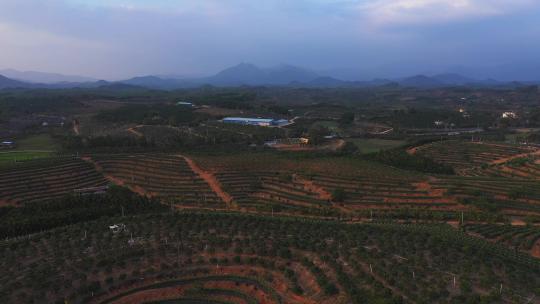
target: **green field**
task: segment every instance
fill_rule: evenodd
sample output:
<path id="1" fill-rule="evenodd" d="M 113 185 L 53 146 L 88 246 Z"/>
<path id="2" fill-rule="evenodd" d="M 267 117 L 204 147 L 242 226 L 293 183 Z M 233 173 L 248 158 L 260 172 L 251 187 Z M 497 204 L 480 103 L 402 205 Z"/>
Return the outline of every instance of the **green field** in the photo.
<path id="1" fill-rule="evenodd" d="M 38 135 L 34 135 L 26 137 L 16 141 L 17 147 L 13 150 L 18 151 L 47 151 L 52 152 L 57 151 L 59 147 L 57 142 L 48 134 L 40 134 Z"/>
<path id="2" fill-rule="evenodd" d="M 52 152 L 29 151 L 14 151 L 12 152 L 0 152 L 0 165 L 3 165 L 11 163 L 30 160 L 38 158 L 43 158 L 52 155 Z"/>
<path id="3" fill-rule="evenodd" d="M 359 149 L 363 153 L 371 153 L 394 148 L 398 147 L 405 144 L 405 141 L 401 140 L 396 140 L 374 139 L 351 139 L 349 141 L 355 144 Z"/>
<path id="4" fill-rule="evenodd" d="M 48 134 L 42 134 L 38 135 L 33 135 L 15 141 L 17 145 L 15 149 L 0 152 L 0 166 L 12 163 L 34 159 L 48 157 L 57 152 L 59 147 L 58 143 Z"/>
<path id="5" fill-rule="evenodd" d="M 338 122 L 334 121 L 317 121 L 311 126 L 316 127 L 323 127 L 333 132 L 339 132 L 340 130 Z"/>

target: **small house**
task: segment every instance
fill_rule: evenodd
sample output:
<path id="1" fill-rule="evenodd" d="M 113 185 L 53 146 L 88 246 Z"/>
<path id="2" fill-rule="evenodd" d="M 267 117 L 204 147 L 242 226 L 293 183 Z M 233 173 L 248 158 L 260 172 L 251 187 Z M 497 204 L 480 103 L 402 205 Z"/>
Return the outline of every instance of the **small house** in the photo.
<path id="1" fill-rule="evenodd" d="M 273 119 L 255 118 L 234 117 L 225 117 L 227 118 L 223 118 L 222 122 L 227 123 L 237 124 L 244 125 L 265 126 L 270 126 L 274 120 Z"/>
<path id="2" fill-rule="evenodd" d="M 502 114 L 502 118 L 508 118 L 515 119 L 517 118 L 517 114 L 514 112 L 510 112 L 511 111 L 507 112 L 503 112 Z"/>
<path id="3" fill-rule="evenodd" d="M 176 106 L 180 106 L 192 108 L 194 107 L 193 103 L 189 102 L 185 102 L 179 101 L 181 102 L 177 102 L 176 105 Z"/>
<path id="4" fill-rule="evenodd" d="M 0 142 L 0 148 L 8 149 L 12 148 L 15 148 L 15 142 L 11 141 L 4 141 Z"/>

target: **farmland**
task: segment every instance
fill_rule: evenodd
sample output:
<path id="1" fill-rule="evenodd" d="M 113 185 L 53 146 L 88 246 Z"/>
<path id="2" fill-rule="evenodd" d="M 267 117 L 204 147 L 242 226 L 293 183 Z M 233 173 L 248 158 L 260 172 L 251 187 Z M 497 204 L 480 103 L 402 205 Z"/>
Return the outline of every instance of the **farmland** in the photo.
<path id="1" fill-rule="evenodd" d="M 353 139 L 352 141 L 359 149 L 362 153 L 369 153 L 378 152 L 382 150 L 390 149 L 395 148 L 405 144 L 405 141 L 399 140 L 375 139 Z"/>
<path id="2" fill-rule="evenodd" d="M 58 301 L 93 303 L 173 302 L 188 303 L 366 303 L 449 303 L 457 303 L 486 301 L 511 302 L 531 298 L 540 282 L 540 266 L 538 261 L 495 244 L 456 233 L 450 228 L 437 225 L 400 225 L 380 223 L 354 225 L 306 220 L 249 216 L 237 214 L 180 213 L 175 215 L 154 215 L 107 219 L 50 231 L 28 239 L 5 242 L 1 245 L 2 266 L 0 296 L 3 302 Z M 112 232 L 106 227 L 113 222 L 121 222 L 126 226 L 122 232 Z M 39 257 L 42 262 L 36 265 L 35 257 Z M 37 256 L 24 254 L 36 251 Z"/>
<path id="3" fill-rule="evenodd" d="M 58 150 L 58 143 L 53 140 L 50 135 L 44 134 L 39 135 L 34 135 L 23 138 L 15 142 L 17 145 L 15 149 L 11 149 L 7 151 L 0 150 L 0 167 L 12 165 L 17 162 L 25 161 L 34 159 L 50 157 Z"/>
<path id="4" fill-rule="evenodd" d="M 0 202 L 0 303 L 241 303 L 373 303 L 388 304 L 411 303 L 540 303 L 540 164 L 538 160 L 540 147 L 519 140 L 509 143 L 504 140 L 518 131 L 502 128 L 497 107 L 488 98 L 466 105 L 471 115 L 489 125 L 477 128 L 456 109 L 457 103 L 432 100 L 459 98 L 463 92 L 442 91 L 426 92 L 382 88 L 377 91 L 301 90 L 278 88 L 207 88 L 198 90 L 162 92 L 79 90 L 71 92 L 81 103 L 73 103 L 64 126 L 33 130 L 19 129 L 16 148 L 3 147 L 0 158 Z M 222 123 L 224 115 L 285 118 L 294 122 L 286 126 L 272 128 Z M 513 96 L 519 92 L 485 91 L 477 96 Z M 282 149 L 275 143 L 298 143 L 299 149 Z M 177 107 L 178 99 L 194 101 L 194 107 Z M 433 119 L 443 120 L 454 129 L 433 126 Z"/>
<path id="5" fill-rule="evenodd" d="M 14 167 L 11 167 L 0 172 L 0 189 L 2 205 L 18 205 L 25 202 L 47 200 L 60 197 L 71 194 L 78 189 L 106 186 L 108 182 L 92 166 L 81 160 L 64 157 L 48 158 L 37 160 L 28 161 Z"/>
<path id="6" fill-rule="evenodd" d="M 427 144 L 413 149 L 414 152 L 429 158 L 431 158 L 437 162 L 451 165 L 457 169 L 464 170 L 473 166 L 486 166 L 490 164 L 497 164 L 505 162 L 518 155 L 526 155 L 534 152 L 538 149 L 532 148 L 527 148 L 516 145 L 503 144 L 497 143 L 470 142 L 464 141 L 444 141 Z"/>
<path id="7" fill-rule="evenodd" d="M 129 187 L 135 192 L 139 192 L 144 195 L 166 199 L 170 204 L 193 205 L 197 205 L 210 207 L 217 206 L 224 203 L 210 188 L 206 182 L 192 170 L 183 157 L 171 155 L 161 155 L 128 155 L 100 156 L 84 158 L 89 162 L 95 164 L 96 168 L 106 176 L 110 181 Z"/>

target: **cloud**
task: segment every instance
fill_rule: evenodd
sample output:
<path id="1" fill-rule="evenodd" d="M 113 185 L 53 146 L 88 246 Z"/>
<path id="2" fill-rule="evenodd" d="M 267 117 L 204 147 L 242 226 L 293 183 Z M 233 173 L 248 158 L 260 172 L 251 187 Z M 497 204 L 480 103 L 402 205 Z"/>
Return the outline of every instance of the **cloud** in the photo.
<path id="1" fill-rule="evenodd" d="M 0 68 L 5 67 L 32 69 L 31 65 L 59 72 L 80 73 L 102 78 L 119 78 L 143 74 L 209 74 L 228 66 L 243 61 L 266 65 L 289 63 L 324 69 L 339 66 L 364 68 L 390 62 L 406 61 L 415 65 L 452 60 L 452 64 L 486 59 L 485 52 L 491 52 L 491 61 L 498 61 L 506 53 L 508 58 L 520 51 L 524 41 L 530 41 L 529 53 L 539 50 L 537 40 L 540 18 L 529 13 L 540 6 L 536 0 L 258 0 L 0 0 Z M 456 57 L 455 49 L 459 49 L 462 57 Z M 497 36 L 488 34 L 497 30 Z"/>
<path id="2" fill-rule="evenodd" d="M 438 24 L 459 21 L 468 19 L 500 16 L 513 13 L 534 6 L 539 6 L 538 2 L 531 0 L 375 0 L 362 2 L 357 6 L 357 10 L 366 17 L 370 24 L 376 26 L 408 25 L 431 24 Z"/>

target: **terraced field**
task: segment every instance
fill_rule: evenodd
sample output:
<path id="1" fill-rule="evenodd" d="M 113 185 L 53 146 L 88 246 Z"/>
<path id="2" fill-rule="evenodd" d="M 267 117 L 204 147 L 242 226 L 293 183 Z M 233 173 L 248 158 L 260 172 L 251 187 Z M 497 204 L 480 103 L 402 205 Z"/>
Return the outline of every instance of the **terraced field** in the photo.
<path id="1" fill-rule="evenodd" d="M 446 192 L 448 196 L 453 196 L 458 199 L 468 199 L 473 204 L 482 202 L 492 208 L 491 210 L 499 210 L 509 214 L 522 215 L 534 213 L 535 214 L 540 214 L 540 184 L 535 181 L 527 179 L 514 179 L 495 177 L 471 177 L 449 176 L 447 177 L 440 177 L 430 182 L 433 188 Z"/>
<path id="2" fill-rule="evenodd" d="M 516 226 L 504 225 L 482 224 L 468 224 L 464 226 L 465 231 L 474 235 L 478 235 L 495 242 L 503 244 L 511 248 L 528 252 L 535 257 L 540 258 L 540 228 L 531 226 Z"/>
<path id="3" fill-rule="evenodd" d="M 450 165 L 460 172 L 465 171 L 473 166 L 479 166 L 503 162 L 508 159 L 515 156 L 535 152 L 535 148 L 498 143 L 484 143 L 449 140 L 448 141 L 436 142 L 421 146 L 409 151 L 430 158 L 439 163 Z"/>
<path id="4" fill-rule="evenodd" d="M 95 164 L 98 169 L 110 180 L 115 183 L 127 186 L 134 191 L 144 195 L 160 198 L 166 203 L 172 203 L 184 206 L 209 207 L 209 208 L 224 207 L 223 201 L 218 196 L 210 187 L 208 183 L 197 174 L 193 170 L 183 157 L 175 155 L 145 154 L 124 155 L 110 155 L 104 156 L 98 155 L 86 158 L 88 161 Z"/>
<path id="5" fill-rule="evenodd" d="M 406 225 L 381 223 L 349 224 L 301 219 L 212 213 L 168 213 L 124 218 L 109 218 L 57 229 L 19 240 L 1 241 L 0 246 L 0 303 L 309 303 L 525 303 L 539 303 L 534 297 L 540 284 L 540 262 L 506 247 L 464 234 L 445 225 Z M 107 226 L 120 222 L 125 223 L 125 230 L 114 233 Z"/>
<path id="6" fill-rule="evenodd" d="M 324 207 L 330 207 L 330 197 L 320 193 L 306 186 L 301 178 L 288 172 L 256 171 L 249 172 L 243 171 L 227 171 L 214 173 L 216 177 L 225 190 L 231 195 L 236 205 L 241 208 L 248 209 L 253 209 L 261 211 L 278 211 L 297 212 L 308 211 L 311 209 L 320 209 Z"/>
<path id="7" fill-rule="evenodd" d="M 439 210 L 462 210 L 455 198 L 445 196 L 445 189 L 432 189 L 428 182 L 428 177 L 360 160 L 344 158 L 324 159 L 307 159 L 300 161 L 276 157 L 256 163 L 251 161 L 250 155 L 246 155 L 242 162 L 229 158 L 200 157 L 196 157 L 197 162 L 214 174 L 225 190 L 232 196 L 240 208 L 269 211 L 305 212 L 335 215 L 338 212 L 346 212 L 371 209 L 396 209 L 415 208 Z M 255 169 L 250 170 L 252 164 Z"/>
<path id="8" fill-rule="evenodd" d="M 506 162 L 498 164 L 491 165 L 483 168 L 475 168 L 474 170 L 470 170 L 468 173 L 473 176 L 497 176 L 511 178 L 540 180 L 540 161 L 538 157 L 527 157 L 519 158 Z"/>
<path id="9" fill-rule="evenodd" d="M 431 185 L 424 181 L 413 182 L 404 178 L 395 177 L 377 178 L 371 178 L 366 176 L 362 176 L 354 178 L 342 178 L 326 175 L 319 175 L 311 177 L 314 184 L 330 193 L 340 190 L 343 191 L 343 199 L 336 201 L 337 204 L 352 210 L 359 208 L 381 209 L 392 208 L 426 208 L 444 210 L 456 210 L 460 208 L 454 199 L 446 197 L 444 189 L 431 189 Z"/>
<path id="10" fill-rule="evenodd" d="M 140 194 L 160 199 L 164 204 L 190 208 L 234 209 L 249 211 L 325 216 L 357 215 L 364 216 L 374 210 L 390 211 L 395 210 L 417 210 L 454 213 L 484 211 L 497 211 L 505 214 L 522 216 L 540 213 L 540 185 L 532 178 L 442 176 L 427 176 L 357 159 L 343 158 L 318 158 L 297 160 L 286 157 L 262 154 L 261 162 L 256 161 L 258 153 L 229 157 L 198 156 L 192 159 L 177 155 L 159 154 L 139 154 L 93 155 L 80 160 L 65 159 L 33 161 L 13 169 L 1 171 L 0 178 L 5 181 L 0 187 L 4 204 L 15 205 L 24 201 L 58 198 L 81 188 L 107 185 L 107 181 L 125 186 Z"/>
<path id="11" fill-rule="evenodd" d="M 442 175 L 426 176 L 368 162 L 344 158 L 324 159 L 309 159 L 298 161 L 280 157 L 269 158 L 257 163 L 251 161 L 250 155 L 246 155 L 240 163 L 236 158 L 196 157 L 197 163 L 213 174 L 226 192 L 230 194 L 238 207 L 249 210 L 325 215 L 360 214 L 364 216 L 372 210 L 420 210 L 434 212 L 451 212 L 455 214 L 463 212 L 493 212 L 511 215 L 521 215 L 540 214 L 540 185 L 535 180 L 520 178 L 477 176 L 450 176 Z"/>
<path id="12" fill-rule="evenodd" d="M 60 158 L 50 158 L 39 160 L 28 161 L 21 164 L 0 170 L 0 204 L 5 205 L 18 205 L 25 202 L 51 200 L 60 197 L 73 193 L 78 189 L 103 186 L 107 185 L 108 181 L 91 165 L 84 161 L 77 159 L 64 157 Z"/>

